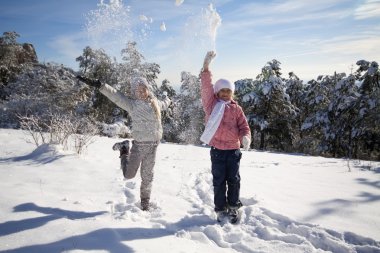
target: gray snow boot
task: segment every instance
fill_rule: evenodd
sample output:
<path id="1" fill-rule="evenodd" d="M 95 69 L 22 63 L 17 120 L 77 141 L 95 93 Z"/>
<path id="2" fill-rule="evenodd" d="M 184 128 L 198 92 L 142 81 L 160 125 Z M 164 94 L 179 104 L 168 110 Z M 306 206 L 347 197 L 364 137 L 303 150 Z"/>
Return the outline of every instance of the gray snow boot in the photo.
<path id="1" fill-rule="evenodd" d="M 228 214 L 226 210 L 222 210 L 224 211 L 216 211 L 217 221 L 220 222 L 224 221 L 228 216 Z"/>
<path id="2" fill-rule="evenodd" d="M 240 220 L 241 212 L 239 209 L 239 207 L 230 207 L 228 210 L 228 215 L 230 223 L 234 224 L 238 222 Z"/>

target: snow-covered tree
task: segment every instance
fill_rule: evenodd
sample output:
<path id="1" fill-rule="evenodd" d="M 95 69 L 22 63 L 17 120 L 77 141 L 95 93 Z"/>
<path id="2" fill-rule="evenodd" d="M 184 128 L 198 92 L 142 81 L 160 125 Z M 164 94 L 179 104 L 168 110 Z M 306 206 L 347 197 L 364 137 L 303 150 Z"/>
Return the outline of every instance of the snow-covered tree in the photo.
<path id="1" fill-rule="evenodd" d="M 304 97 L 304 91 L 305 87 L 302 80 L 299 79 L 297 75 L 296 76 L 294 72 L 290 72 L 289 74 L 289 78 L 285 81 L 286 92 L 289 96 L 291 103 L 297 107 L 299 109 L 302 105 L 302 101 Z"/>
<path id="2" fill-rule="evenodd" d="M 82 55 L 76 58 L 76 61 L 79 62 L 79 67 L 82 73 L 88 77 L 98 79 L 103 82 L 109 83 L 113 83 L 117 82 L 117 66 L 116 62 L 109 57 L 103 49 L 93 50 L 91 47 L 87 46 L 83 51 Z"/>
<path id="3" fill-rule="evenodd" d="M 204 129 L 204 114 L 200 96 L 200 78 L 188 72 L 181 72 L 181 80 L 182 84 L 180 88 L 180 94 L 177 95 L 173 101 L 173 124 L 171 134 L 180 142 L 195 144 L 201 144 L 199 139 Z"/>
<path id="4" fill-rule="evenodd" d="M 127 42 L 126 48 L 122 49 L 121 53 L 123 62 L 119 65 L 118 72 L 120 76 L 119 78 L 119 82 L 130 82 L 131 78 L 137 76 L 145 78 L 152 87 L 153 91 L 157 90 L 157 86 L 156 81 L 160 72 L 160 67 L 157 63 L 153 63 L 145 62 L 144 56 L 138 51 L 136 42 Z"/>
<path id="5" fill-rule="evenodd" d="M 263 67 L 261 74 L 258 75 L 252 84 L 253 90 L 245 95 L 242 99 L 244 105 L 251 130 L 256 131 L 260 136 L 259 149 L 272 148 L 283 150 L 288 150 L 292 147 L 293 135 L 292 137 L 291 124 L 297 114 L 297 109 L 291 102 L 289 96 L 286 92 L 286 89 L 284 81 L 281 77 L 280 66 L 280 62 L 274 59 Z"/>
<path id="6" fill-rule="evenodd" d="M 301 108 L 302 112 L 306 117 L 302 124 L 303 138 L 303 151 L 312 154 L 321 154 L 338 157 L 362 158 L 366 158 L 379 156 L 379 127 L 379 110 L 377 105 L 379 104 L 379 86 L 377 81 L 378 69 L 376 62 L 368 62 L 363 60 L 358 62 L 359 68 L 355 75 L 349 75 L 347 78 L 345 73 L 335 74 L 331 76 L 321 76 L 316 80 L 311 80 L 306 88 L 304 97 Z M 368 81 L 364 85 L 364 80 Z"/>
<path id="7" fill-rule="evenodd" d="M 328 149 L 322 145 L 322 140 L 325 139 L 325 129 L 329 128 L 330 123 L 327 110 L 332 92 L 333 88 L 335 85 L 337 76 L 320 75 L 316 80 L 314 79 L 308 82 L 308 84 L 305 89 L 305 95 L 303 100 L 302 113 L 305 117 L 301 127 L 303 139 L 301 141 L 301 145 L 302 151 L 312 154 L 319 154 Z"/>
<path id="8" fill-rule="evenodd" d="M 167 95 L 170 97 L 174 97 L 176 95 L 176 91 L 174 89 L 170 84 L 170 81 L 166 79 L 165 78 L 162 82 L 161 86 L 160 86 L 158 91 L 160 95 L 161 94 L 164 92 L 167 92 Z"/>
<path id="9" fill-rule="evenodd" d="M 289 77 L 285 82 L 286 92 L 289 96 L 291 104 L 295 106 L 297 114 L 293 123 L 292 127 L 293 137 L 294 137 L 293 148 L 298 151 L 301 151 L 300 146 L 303 140 L 302 131 L 301 132 L 302 123 L 305 119 L 305 115 L 303 112 L 303 102 L 305 95 L 305 87 L 302 80 L 299 79 L 297 75 L 294 74 L 294 72 L 290 72 Z"/>
<path id="10" fill-rule="evenodd" d="M 163 139 L 167 141 L 174 142 L 179 140 L 176 137 L 174 132 L 176 124 L 174 120 L 173 115 L 174 102 L 172 102 L 167 110 L 161 112 L 162 121 L 163 129 Z M 173 101 L 174 100 L 176 96 L 176 92 L 170 84 L 169 80 L 165 79 L 164 78 L 161 85 L 157 91 L 156 95 L 159 99 L 162 96 L 164 92 L 166 92 L 168 97 Z"/>
<path id="11" fill-rule="evenodd" d="M 74 71 L 61 65 L 49 64 L 37 64 L 25 68 L 23 72 L 18 75 L 15 81 L 11 82 L 6 86 L 6 90 L 9 95 L 2 105 L 0 124 L 2 126 L 18 126 L 18 120 L 17 115 L 26 116 L 33 115 L 40 116 L 42 121 L 45 115 L 73 113 L 71 114 L 85 115 L 89 109 L 87 93 L 87 87 L 78 84 Z"/>
<path id="12" fill-rule="evenodd" d="M 256 106 L 252 106 L 260 99 L 257 95 L 260 91 L 260 83 L 256 80 L 250 79 L 242 79 L 235 82 L 235 91 L 234 98 L 237 103 L 241 106 L 247 118 L 251 131 L 252 145 L 256 146 L 258 137 L 257 136 L 260 131 L 266 127 L 265 119 L 256 114 L 255 112 Z"/>
<path id="13" fill-rule="evenodd" d="M 367 158 L 380 160 L 380 73 L 378 63 L 374 61 L 370 63 L 370 62 L 363 60 L 356 62 L 359 67 L 355 74 L 360 95 L 356 104 L 357 112 L 356 131 L 354 132 L 352 137 L 357 140 L 353 155 L 356 158 Z"/>
<path id="14" fill-rule="evenodd" d="M 5 87 L 9 82 L 14 80 L 16 76 L 20 73 L 25 66 L 33 63 L 37 63 L 37 56 L 34 49 L 33 45 L 27 43 L 21 44 L 17 43 L 17 38 L 21 36 L 15 32 L 4 32 L 2 37 L 0 35 L 0 99 L 5 99 L 7 95 L 5 91 Z"/>
<path id="15" fill-rule="evenodd" d="M 76 60 L 79 64 L 79 67 L 82 75 L 84 75 L 90 78 L 98 79 L 102 82 L 108 83 L 110 85 L 118 83 L 118 63 L 110 58 L 103 49 L 99 49 L 95 50 L 87 46 L 83 51 L 82 55 L 76 58 Z M 124 113 L 115 105 L 96 90 L 89 88 L 90 95 L 90 99 L 92 103 L 93 109 L 93 115 L 98 121 L 110 124 L 120 121 L 120 118 L 123 118 Z"/>
<path id="16" fill-rule="evenodd" d="M 9 81 L 10 75 L 12 68 L 16 68 L 18 64 L 17 56 L 19 53 L 20 48 L 18 47 L 17 46 L 17 38 L 21 36 L 18 33 L 14 32 L 4 32 L 2 37 L 1 35 L 0 38 L 0 64 L 2 72 L 0 78 L 2 79 L 0 79 L 2 83 L 6 83 Z M 6 73 L 5 71 L 6 70 L 10 73 Z"/>
<path id="17" fill-rule="evenodd" d="M 356 104 L 359 97 L 358 88 L 355 82 L 354 76 L 350 75 L 339 80 L 332 91 L 332 96 L 328 108 L 328 112 L 329 124 L 325 126 L 324 132 L 325 136 L 324 140 L 324 144 L 328 151 L 334 156 L 342 157 L 340 156 L 352 157 L 352 149 L 353 143 L 352 141 L 353 133 L 357 131 L 356 126 L 357 116 Z"/>

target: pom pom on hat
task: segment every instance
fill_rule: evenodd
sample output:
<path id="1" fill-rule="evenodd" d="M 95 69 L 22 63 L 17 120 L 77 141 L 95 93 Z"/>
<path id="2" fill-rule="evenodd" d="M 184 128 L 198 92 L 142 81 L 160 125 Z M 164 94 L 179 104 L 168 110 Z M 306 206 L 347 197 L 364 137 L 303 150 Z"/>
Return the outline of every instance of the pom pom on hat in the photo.
<path id="1" fill-rule="evenodd" d="M 229 81 L 225 79 L 219 79 L 219 81 L 218 79 L 214 85 L 214 93 L 217 94 L 221 89 L 226 88 L 230 89 L 232 92 L 233 93 L 234 93 L 234 89 L 235 89 L 234 85 Z"/>

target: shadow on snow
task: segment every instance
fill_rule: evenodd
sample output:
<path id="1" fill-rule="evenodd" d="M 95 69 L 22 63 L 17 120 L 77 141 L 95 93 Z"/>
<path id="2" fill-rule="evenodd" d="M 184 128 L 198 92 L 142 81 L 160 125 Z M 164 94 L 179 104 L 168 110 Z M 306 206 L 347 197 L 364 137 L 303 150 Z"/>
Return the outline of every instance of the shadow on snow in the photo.
<path id="1" fill-rule="evenodd" d="M 174 235 L 179 229 L 183 229 L 216 224 L 215 221 L 206 215 L 196 215 L 194 216 L 187 216 L 176 223 L 168 224 L 168 228 L 103 228 L 85 234 L 72 236 L 61 240 L 49 243 L 32 245 L 1 251 L 0 252 L 8 252 L 26 253 L 61 252 L 71 250 L 105 250 L 109 252 L 135 252 L 123 242 L 141 239 L 151 239 Z M 6 235 L 40 227 L 51 221 L 62 218 L 66 218 L 74 220 L 77 219 L 89 218 L 108 213 L 104 211 L 96 212 L 81 212 L 65 210 L 57 208 L 43 207 L 38 206 L 33 203 L 26 203 L 14 207 L 14 212 L 36 211 L 44 214 L 48 214 L 47 216 L 21 220 L 19 221 L 11 221 L 0 224 L 0 236 Z"/>
<path id="2" fill-rule="evenodd" d="M 31 161 L 32 163 L 39 164 L 46 164 L 51 163 L 65 156 L 65 155 L 60 154 L 55 150 L 54 146 L 47 144 L 43 144 L 39 146 L 29 154 L 22 156 L 13 157 L 7 158 L 2 158 L 0 159 L 0 163 L 15 162 Z"/>
<path id="3" fill-rule="evenodd" d="M 40 207 L 33 203 L 25 203 L 14 207 L 14 212 L 22 212 L 33 211 L 45 214 L 47 214 L 47 216 L 33 218 L 16 221 L 10 221 L 0 224 L 0 236 L 3 236 L 28 230 L 40 227 L 51 221 L 63 218 L 66 218 L 72 220 L 88 218 L 94 217 L 108 212 L 104 211 L 94 212 L 86 212 L 63 210 L 64 209 L 45 207 Z"/>

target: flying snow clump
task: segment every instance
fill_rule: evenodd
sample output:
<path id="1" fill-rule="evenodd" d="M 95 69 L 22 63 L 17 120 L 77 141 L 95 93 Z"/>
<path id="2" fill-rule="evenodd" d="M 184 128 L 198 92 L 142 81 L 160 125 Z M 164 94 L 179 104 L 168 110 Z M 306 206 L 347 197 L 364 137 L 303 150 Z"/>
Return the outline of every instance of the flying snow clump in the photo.
<path id="1" fill-rule="evenodd" d="M 185 0 L 176 0 L 175 3 L 176 6 L 180 6 L 184 1 Z"/>
<path id="2" fill-rule="evenodd" d="M 160 26 L 160 30 L 164 32 L 165 30 L 166 32 L 166 26 L 164 22 L 162 22 Z"/>
<path id="3" fill-rule="evenodd" d="M 149 20 L 147 16 L 143 15 L 140 15 L 139 17 L 141 21 L 145 22 Z"/>

